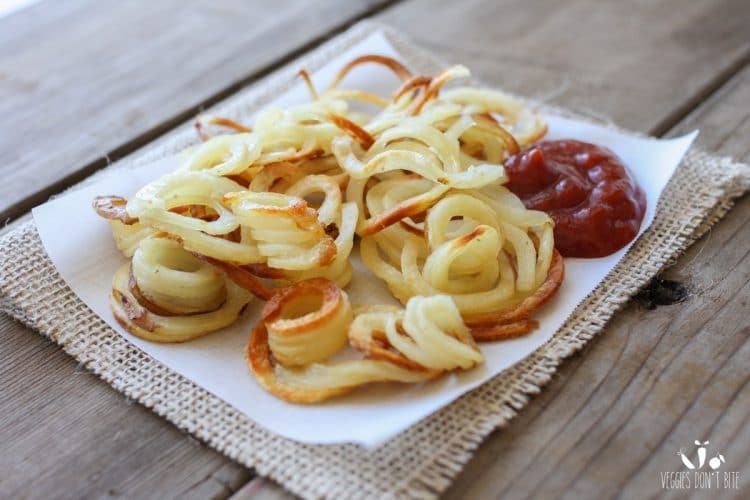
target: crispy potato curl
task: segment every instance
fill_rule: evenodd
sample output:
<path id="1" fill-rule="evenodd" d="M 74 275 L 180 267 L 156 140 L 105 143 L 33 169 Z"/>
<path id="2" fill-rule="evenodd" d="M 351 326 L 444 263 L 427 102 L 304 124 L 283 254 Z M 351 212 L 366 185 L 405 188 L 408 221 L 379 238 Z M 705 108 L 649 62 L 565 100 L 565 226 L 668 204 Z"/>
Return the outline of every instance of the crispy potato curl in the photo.
<path id="1" fill-rule="evenodd" d="M 418 295 L 448 294 L 452 297 L 464 318 L 471 323 L 473 318 L 482 317 L 482 323 L 490 323 L 495 316 L 500 323 L 504 312 L 535 293 L 548 278 L 554 252 L 551 219 L 544 213 L 526 210 L 517 198 L 506 190 L 494 188 L 491 196 L 481 191 L 454 192 L 447 195 L 428 210 L 423 224 L 404 223 L 377 234 L 363 238 L 360 247 L 362 259 L 369 269 L 386 282 L 394 295 L 403 303 Z M 556 286 L 547 289 L 549 294 L 555 292 L 563 276 L 556 276 Z M 515 319 L 527 319 L 533 308 L 525 315 Z M 528 328 L 536 326 L 529 322 Z"/>
<path id="2" fill-rule="evenodd" d="M 128 332 L 145 339 L 160 342 L 185 342 L 233 324 L 253 297 L 250 293 L 224 277 L 210 266 L 184 250 L 178 242 L 167 238 L 150 237 L 141 240 L 130 263 L 123 264 L 114 276 L 110 303 L 116 319 Z"/>
<path id="3" fill-rule="evenodd" d="M 132 334 L 156 342 L 184 342 L 232 325 L 255 296 L 266 302 L 246 349 L 249 367 L 260 385 L 278 397 L 297 403 L 316 403 L 375 382 L 420 383 L 456 370 L 468 370 L 484 361 L 476 342 L 514 338 L 538 327 L 532 314 L 556 293 L 564 277 L 564 262 L 554 248 L 553 220 L 543 212 L 529 210 L 504 186 L 508 180 L 503 164 L 507 158 L 545 135 L 547 127 L 542 116 L 507 94 L 455 83 L 470 76 L 468 69 L 457 64 L 432 75 L 418 74 L 391 57 L 371 53 L 348 62 L 326 87 L 304 69 L 297 74 L 310 99 L 306 102 L 261 110 L 250 123 L 237 118 L 204 113 L 193 122 L 200 140 L 175 157 L 175 170 L 149 182 L 128 199 L 102 195 L 93 201 L 93 209 L 109 223 L 118 249 L 127 260 L 113 277 L 110 304 L 116 319 Z M 344 289 L 355 275 L 352 260 L 358 243 L 362 264 L 387 286 L 404 307 L 376 305 L 353 308 Z M 380 67 L 393 81 L 394 89 L 383 96 L 351 84 L 365 65 Z M 340 360 L 339 352 L 352 349 L 358 359 Z"/>
<path id="4" fill-rule="evenodd" d="M 345 292 L 327 280 L 315 279 L 297 283 L 278 292 L 264 307 L 262 320 L 253 331 L 247 349 L 247 356 L 250 368 L 261 385 L 274 395 L 294 403 L 316 403 L 345 393 L 365 384 L 377 382 L 417 383 L 433 378 L 444 372 L 471 368 L 482 362 L 483 358 L 452 300 L 447 296 L 416 297 L 409 301 L 405 309 L 385 306 L 364 306 L 353 312 Z M 335 362 L 326 360 L 346 345 L 347 339 L 351 346 L 365 356 L 361 359 Z"/>

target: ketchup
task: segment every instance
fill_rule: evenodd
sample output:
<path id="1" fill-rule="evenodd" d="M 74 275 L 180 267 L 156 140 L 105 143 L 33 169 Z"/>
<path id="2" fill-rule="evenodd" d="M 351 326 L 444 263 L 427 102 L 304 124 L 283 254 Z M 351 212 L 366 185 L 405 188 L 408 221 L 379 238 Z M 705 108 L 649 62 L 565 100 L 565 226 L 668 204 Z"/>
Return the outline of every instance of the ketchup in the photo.
<path id="1" fill-rule="evenodd" d="M 626 246 L 637 235 L 646 210 L 645 196 L 619 158 L 610 150 L 593 144 L 572 140 L 545 141 L 534 144 L 506 160 L 505 167 L 510 180 L 506 186 L 521 199 L 527 208 L 547 212 L 555 222 L 555 246 L 563 256 L 593 258 L 607 256 Z"/>

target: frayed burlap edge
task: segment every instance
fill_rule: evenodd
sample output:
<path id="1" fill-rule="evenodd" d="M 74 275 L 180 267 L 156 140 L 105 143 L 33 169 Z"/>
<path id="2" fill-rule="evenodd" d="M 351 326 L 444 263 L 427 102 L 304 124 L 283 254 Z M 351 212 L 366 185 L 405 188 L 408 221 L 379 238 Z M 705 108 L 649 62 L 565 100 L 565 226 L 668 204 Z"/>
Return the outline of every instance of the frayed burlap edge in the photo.
<path id="1" fill-rule="evenodd" d="M 111 329 L 69 290 L 47 257 L 32 221 L 21 226 L 0 239 L 0 309 L 51 339 L 90 370 L 117 389 L 234 460 L 256 470 L 258 474 L 272 478 L 292 492 L 306 498 L 433 498 L 446 489 L 488 433 L 510 420 L 544 384 L 548 382 L 563 359 L 583 347 L 636 292 L 731 208 L 733 199 L 746 191 L 750 182 L 749 167 L 693 150 L 687 155 L 659 202 L 656 220 L 607 278 L 585 299 L 554 337 L 529 357 L 372 452 L 353 445 L 312 446 L 300 444 L 268 432 L 217 397 L 146 355 Z M 365 21 L 256 85 L 218 105 L 214 111 L 241 119 L 293 84 L 296 70 L 302 66 L 312 70 L 378 29 L 383 29 L 409 66 L 421 72 L 434 72 L 442 64 L 390 29 Z M 196 140 L 186 125 L 130 157 L 115 164 L 92 178 L 117 168 L 129 168 L 175 152 Z M 541 105 L 544 111 L 563 112 Z"/>

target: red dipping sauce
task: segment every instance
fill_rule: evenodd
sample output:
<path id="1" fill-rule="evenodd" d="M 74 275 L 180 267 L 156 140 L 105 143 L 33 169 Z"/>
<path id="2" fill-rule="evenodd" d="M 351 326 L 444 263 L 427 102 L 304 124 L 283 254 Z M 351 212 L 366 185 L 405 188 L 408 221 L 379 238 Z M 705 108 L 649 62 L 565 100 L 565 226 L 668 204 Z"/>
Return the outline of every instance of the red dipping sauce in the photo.
<path id="1" fill-rule="evenodd" d="M 527 208 L 547 212 L 555 222 L 555 246 L 563 256 L 591 258 L 607 256 L 626 246 L 638 234 L 646 209 L 645 196 L 619 158 L 609 149 L 588 143 L 572 140 L 545 141 L 534 144 L 506 160 L 505 167 L 510 180 L 506 186 L 521 199 Z"/>

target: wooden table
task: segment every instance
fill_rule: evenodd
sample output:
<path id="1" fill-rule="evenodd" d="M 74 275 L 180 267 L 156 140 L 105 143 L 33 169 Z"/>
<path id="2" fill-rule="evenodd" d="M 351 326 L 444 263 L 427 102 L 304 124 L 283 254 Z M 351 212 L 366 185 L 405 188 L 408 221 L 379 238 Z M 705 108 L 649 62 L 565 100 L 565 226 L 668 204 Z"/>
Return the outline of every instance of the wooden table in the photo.
<path id="1" fill-rule="evenodd" d="M 483 79 L 509 90 L 592 114 L 608 116 L 621 125 L 658 136 L 670 136 L 700 127 L 699 146 L 750 161 L 750 1 L 738 0 L 598 2 L 594 0 L 536 1 L 323 0 L 314 4 L 287 0 L 259 1 L 162 0 L 158 2 L 119 2 L 115 0 L 43 1 L 0 20 L 0 221 L 21 219 L 32 206 L 194 116 L 199 109 L 229 95 L 362 18 L 370 17 L 390 23 L 448 60 L 466 64 Z M 687 495 L 662 491 L 658 471 L 678 470 L 674 452 L 698 439 L 708 439 L 724 453 L 729 469 L 739 471 L 742 490 L 710 496 L 746 498 L 750 495 L 750 324 L 748 302 L 750 295 L 750 198 L 744 197 L 730 214 L 661 276 L 680 283 L 688 291 L 684 302 L 647 308 L 646 301 L 632 300 L 582 352 L 566 362 L 551 382 L 508 426 L 493 433 L 444 496 L 448 498 L 524 497 L 635 498 Z M 95 497 L 284 498 L 283 490 L 199 443 L 81 369 L 55 345 L 4 316 L 0 321 L 0 497 Z"/>

